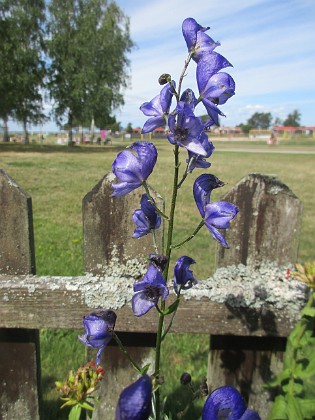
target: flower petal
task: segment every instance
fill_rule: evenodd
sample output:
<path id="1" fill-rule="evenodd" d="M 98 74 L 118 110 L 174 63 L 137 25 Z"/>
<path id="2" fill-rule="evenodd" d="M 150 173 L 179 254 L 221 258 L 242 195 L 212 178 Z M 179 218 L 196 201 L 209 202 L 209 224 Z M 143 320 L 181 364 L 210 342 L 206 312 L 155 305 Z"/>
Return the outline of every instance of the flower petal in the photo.
<path id="1" fill-rule="evenodd" d="M 112 171 L 114 174 L 120 181 L 130 183 L 139 183 L 139 185 L 143 181 L 142 177 L 141 164 L 138 158 L 129 150 L 124 150 L 118 154 L 112 165 Z"/>
<path id="2" fill-rule="evenodd" d="M 146 420 L 149 418 L 151 411 L 152 383 L 150 377 L 147 375 L 143 375 L 135 382 L 123 390 L 119 398 L 118 403 L 116 409 L 115 420 Z"/>
<path id="3" fill-rule="evenodd" d="M 202 416 L 202 420 L 213 420 L 221 418 L 225 418 L 231 420 L 239 420 L 247 408 L 244 400 L 240 393 L 234 388 L 230 386 L 224 386 L 219 388 L 214 391 L 209 395 L 203 408 Z"/>
<path id="4" fill-rule="evenodd" d="M 210 195 L 213 189 L 224 186 L 224 183 L 215 176 L 211 174 L 202 174 L 195 180 L 193 188 L 193 193 L 196 204 L 203 219 L 205 215 L 205 209 L 206 205 L 210 203 Z"/>
<path id="5" fill-rule="evenodd" d="M 154 301 L 152 300 L 148 300 L 146 296 L 143 292 L 138 292 L 133 295 L 132 300 L 132 308 L 134 315 L 139 317 L 145 314 L 153 307 L 157 304 L 158 298 Z"/>

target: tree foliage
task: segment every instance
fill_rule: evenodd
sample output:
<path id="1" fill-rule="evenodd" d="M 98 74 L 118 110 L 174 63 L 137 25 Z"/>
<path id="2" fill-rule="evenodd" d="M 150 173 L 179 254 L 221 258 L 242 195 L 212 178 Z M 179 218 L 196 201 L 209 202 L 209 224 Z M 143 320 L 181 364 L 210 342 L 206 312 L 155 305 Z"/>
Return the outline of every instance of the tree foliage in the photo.
<path id="1" fill-rule="evenodd" d="M 1 39 L 0 48 L 0 118 L 2 118 L 6 128 L 8 119 L 10 116 L 23 124 L 25 135 L 25 141 L 28 142 L 27 125 L 30 123 L 38 123 L 43 121 L 45 117 L 42 111 L 42 88 L 44 83 L 45 69 L 45 64 L 43 59 L 44 41 L 44 34 L 43 27 L 45 20 L 45 0 L 2 0 L 0 4 L 0 35 Z"/>
<path id="2" fill-rule="evenodd" d="M 272 115 L 270 112 L 266 113 L 262 112 L 256 112 L 249 118 L 245 124 L 240 124 L 239 126 L 244 133 L 248 133 L 251 129 L 269 129 L 272 123 Z"/>
<path id="3" fill-rule="evenodd" d="M 288 126 L 299 127 L 300 125 L 301 115 L 299 111 L 298 110 L 294 110 L 293 112 L 288 114 L 287 118 L 284 120 L 283 124 L 284 126 Z"/>
<path id="4" fill-rule="evenodd" d="M 129 33 L 129 21 L 119 8 L 114 1 L 109 2 L 105 0 L 52 0 L 49 5 L 49 35 L 48 50 L 51 61 L 49 70 L 50 74 L 49 84 L 51 96 L 55 102 L 55 115 L 57 123 L 61 124 L 66 123 L 70 128 L 70 142 L 74 122 L 85 124 L 95 121 L 96 125 L 100 127 L 112 122 L 110 114 L 116 108 L 124 103 L 121 89 L 127 86 L 127 70 L 129 63 L 127 56 L 133 45 Z"/>

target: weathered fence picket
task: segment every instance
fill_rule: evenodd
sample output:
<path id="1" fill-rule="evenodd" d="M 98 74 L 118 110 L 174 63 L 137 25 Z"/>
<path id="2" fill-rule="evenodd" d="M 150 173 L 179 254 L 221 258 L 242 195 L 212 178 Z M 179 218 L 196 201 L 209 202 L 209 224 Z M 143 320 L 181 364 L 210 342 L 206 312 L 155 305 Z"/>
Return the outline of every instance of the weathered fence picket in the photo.
<path id="1" fill-rule="evenodd" d="M 112 199 L 110 184 L 113 175 L 106 176 L 83 200 L 84 252 L 86 274 L 82 276 L 68 277 L 34 276 L 34 254 L 28 250 L 33 247 L 30 205 L 30 199 L 6 173 L 0 171 L 0 321 L 1 334 L 0 372 L 8 376 L 1 376 L 0 418 L 8 420 L 19 417 L 10 415 L 17 405 L 33 419 L 39 418 L 38 402 L 34 402 L 41 385 L 37 380 L 38 366 L 35 362 L 37 357 L 37 330 L 43 328 L 82 329 L 82 317 L 98 308 L 111 308 L 117 312 L 116 331 L 123 336 L 133 354 L 141 361 L 150 359 L 156 331 L 156 314 L 152 311 L 140 318 L 133 317 L 130 305 L 133 281 L 142 277 L 147 265 L 146 256 L 151 252 L 150 239 L 145 237 L 138 240 L 130 238 L 134 227 L 131 221 L 131 212 L 140 205 L 141 188 L 124 198 Z M 172 332 L 200 333 L 211 334 L 211 348 L 221 351 L 210 353 L 208 379 L 213 387 L 231 382 L 247 393 L 251 407 L 260 409 L 262 400 L 256 401 L 253 395 L 266 377 L 257 376 L 257 350 L 275 351 L 275 346 L 270 337 L 275 337 L 282 350 L 284 338 L 289 334 L 298 316 L 298 311 L 275 308 L 265 302 L 261 308 L 231 307 L 227 304 L 211 300 L 206 286 L 200 281 L 198 287 L 198 296 L 188 293 L 180 306 L 172 327 Z M 256 174 L 250 175 L 234 188 L 227 199 L 240 207 L 240 212 L 232 229 L 227 232 L 231 250 L 218 252 L 218 266 L 241 263 L 259 266 L 259 262 L 268 259 L 281 263 L 294 261 L 296 257 L 301 208 L 300 202 L 288 188 L 274 179 Z M 106 396 L 93 418 L 112 418 L 119 392 L 134 377 L 125 360 L 113 345 L 105 351 L 106 378 L 100 392 Z M 8 362 L 12 360 L 12 339 L 7 337 L 13 329 L 14 338 L 30 333 L 26 340 L 32 351 L 29 358 L 31 365 L 27 367 L 23 361 L 12 377 Z M 231 350 L 231 369 L 224 365 L 227 342 Z M 11 392 L 10 398 L 3 399 L 7 389 L 17 390 L 24 389 L 23 398 L 17 393 Z M 269 354 L 262 354 L 268 368 L 273 369 Z M 31 374 L 33 382 L 22 387 L 25 383 L 27 371 Z M 30 265 L 20 267 L 21 258 L 26 256 Z M 236 370 L 234 361 L 237 354 L 242 359 Z M 236 347 L 233 338 L 236 334 L 240 346 Z M 23 249 L 24 241 L 28 241 L 30 248 Z M 15 249 L 16 257 L 12 260 L 11 249 Z M 162 206 L 162 201 L 155 195 L 157 203 Z M 279 237 L 285 234 L 285 242 Z M 274 227 L 267 225 L 275 221 Z M 267 230 L 268 236 L 261 229 Z M 269 235 L 275 236 L 271 241 Z"/>

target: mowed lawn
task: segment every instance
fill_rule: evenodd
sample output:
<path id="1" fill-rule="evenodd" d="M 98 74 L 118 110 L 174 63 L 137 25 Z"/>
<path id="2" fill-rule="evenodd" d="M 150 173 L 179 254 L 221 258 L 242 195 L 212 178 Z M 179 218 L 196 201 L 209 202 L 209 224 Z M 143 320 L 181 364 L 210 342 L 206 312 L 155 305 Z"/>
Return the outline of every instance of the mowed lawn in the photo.
<path id="1" fill-rule="evenodd" d="M 122 141 L 116 140 L 113 145 L 104 147 L 90 146 L 68 148 L 61 146 L 41 146 L 4 145 L 0 143 L 0 166 L 32 196 L 34 221 L 37 274 L 54 275 L 78 275 L 83 273 L 81 203 L 84 196 L 111 168 L 111 164 L 118 151 L 123 149 L 124 145 Z M 301 148 L 295 144 L 282 145 L 271 148 L 260 142 L 250 143 L 215 142 L 216 150 L 211 159 L 212 167 L 206 171 L 214 174 L 227 184 L 213 193 L 213 199 L 218 199 L 243 177 L 252 172 L 276 175 L 302 200 L 304 209 L 299 252 L 299 262 L 314 260 L 315 238 L 315 214 L 314 197 L 315 161 L 314 142 Z M 84 352 L 81 345 L 75 339 L 76 334 L 58 331 L 52 332 L 45 331 L 41 334 L 43 371 L 45 389 L 46 409 L 52 413 L 49 418 L 63 418 L 59 413 L 57 417 L 54 399 L 59 398 L 52 390 L 54 380 L 61 379 L 68 369 L 77 367 L 84 359 Z M 208 337 L 194 337 L 193 341 L 190 337 L 170 335 L 166 342 L 163 359 L 174 366 L 171 377 L 165 372 L 166 382 L 165 391 L 173 393 L 174 400 L 182 397 L 176 391 L 178 379 L 183 370 L 195 369 L 193 374 L 200 379 L 206 374 Z M 194 229 L 201 220 L 192 195 L 192 185 L 195 178 L 203 172 L 197 169 L 187 179 L 180 190 L 175 222 L 175 243 L 185 239 Z M 214 262 L 215 244 L 207 230 L 203 228 L 195 238 L 179 250 L 174 251 L 173 259 L 185 254 L 195 258 L 194 272 L 199 281 L 213 274 Z M 157 140 L 156 144 L 159 152 L 158 162 L 149 180 L 150 185 L 165 198 L 169 196 L 172 184 L 173 162 L 172 146 L 165 140 Z M 183 169 L 187 153 L 182 151 L 181 155 Z M 310 153 L 294 153 L 297 148 Z M 166 201 L 166 209 L 170 203 Z"/>

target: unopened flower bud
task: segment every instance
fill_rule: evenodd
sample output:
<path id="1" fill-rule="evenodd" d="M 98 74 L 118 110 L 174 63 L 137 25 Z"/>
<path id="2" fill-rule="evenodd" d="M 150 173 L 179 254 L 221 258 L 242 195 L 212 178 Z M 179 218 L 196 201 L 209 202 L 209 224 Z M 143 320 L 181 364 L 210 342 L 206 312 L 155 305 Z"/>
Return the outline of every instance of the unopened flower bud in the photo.
<path id="1" fill-rule="evenodd" d="M 191 383 L 191 375 L 188 373 L 186 372 L 182 374 L 180 379 L 180 383 L 183 385 L 187 385 L 187 384 Z"/>
<path id="2" fill-rule="evenodd" d="M 163 85 L 171 81 L 171 75 L 169 74 L 163 73 L 165 74 L 163 74 L 159 77 L 158 82 L 161 85 Z"/>

